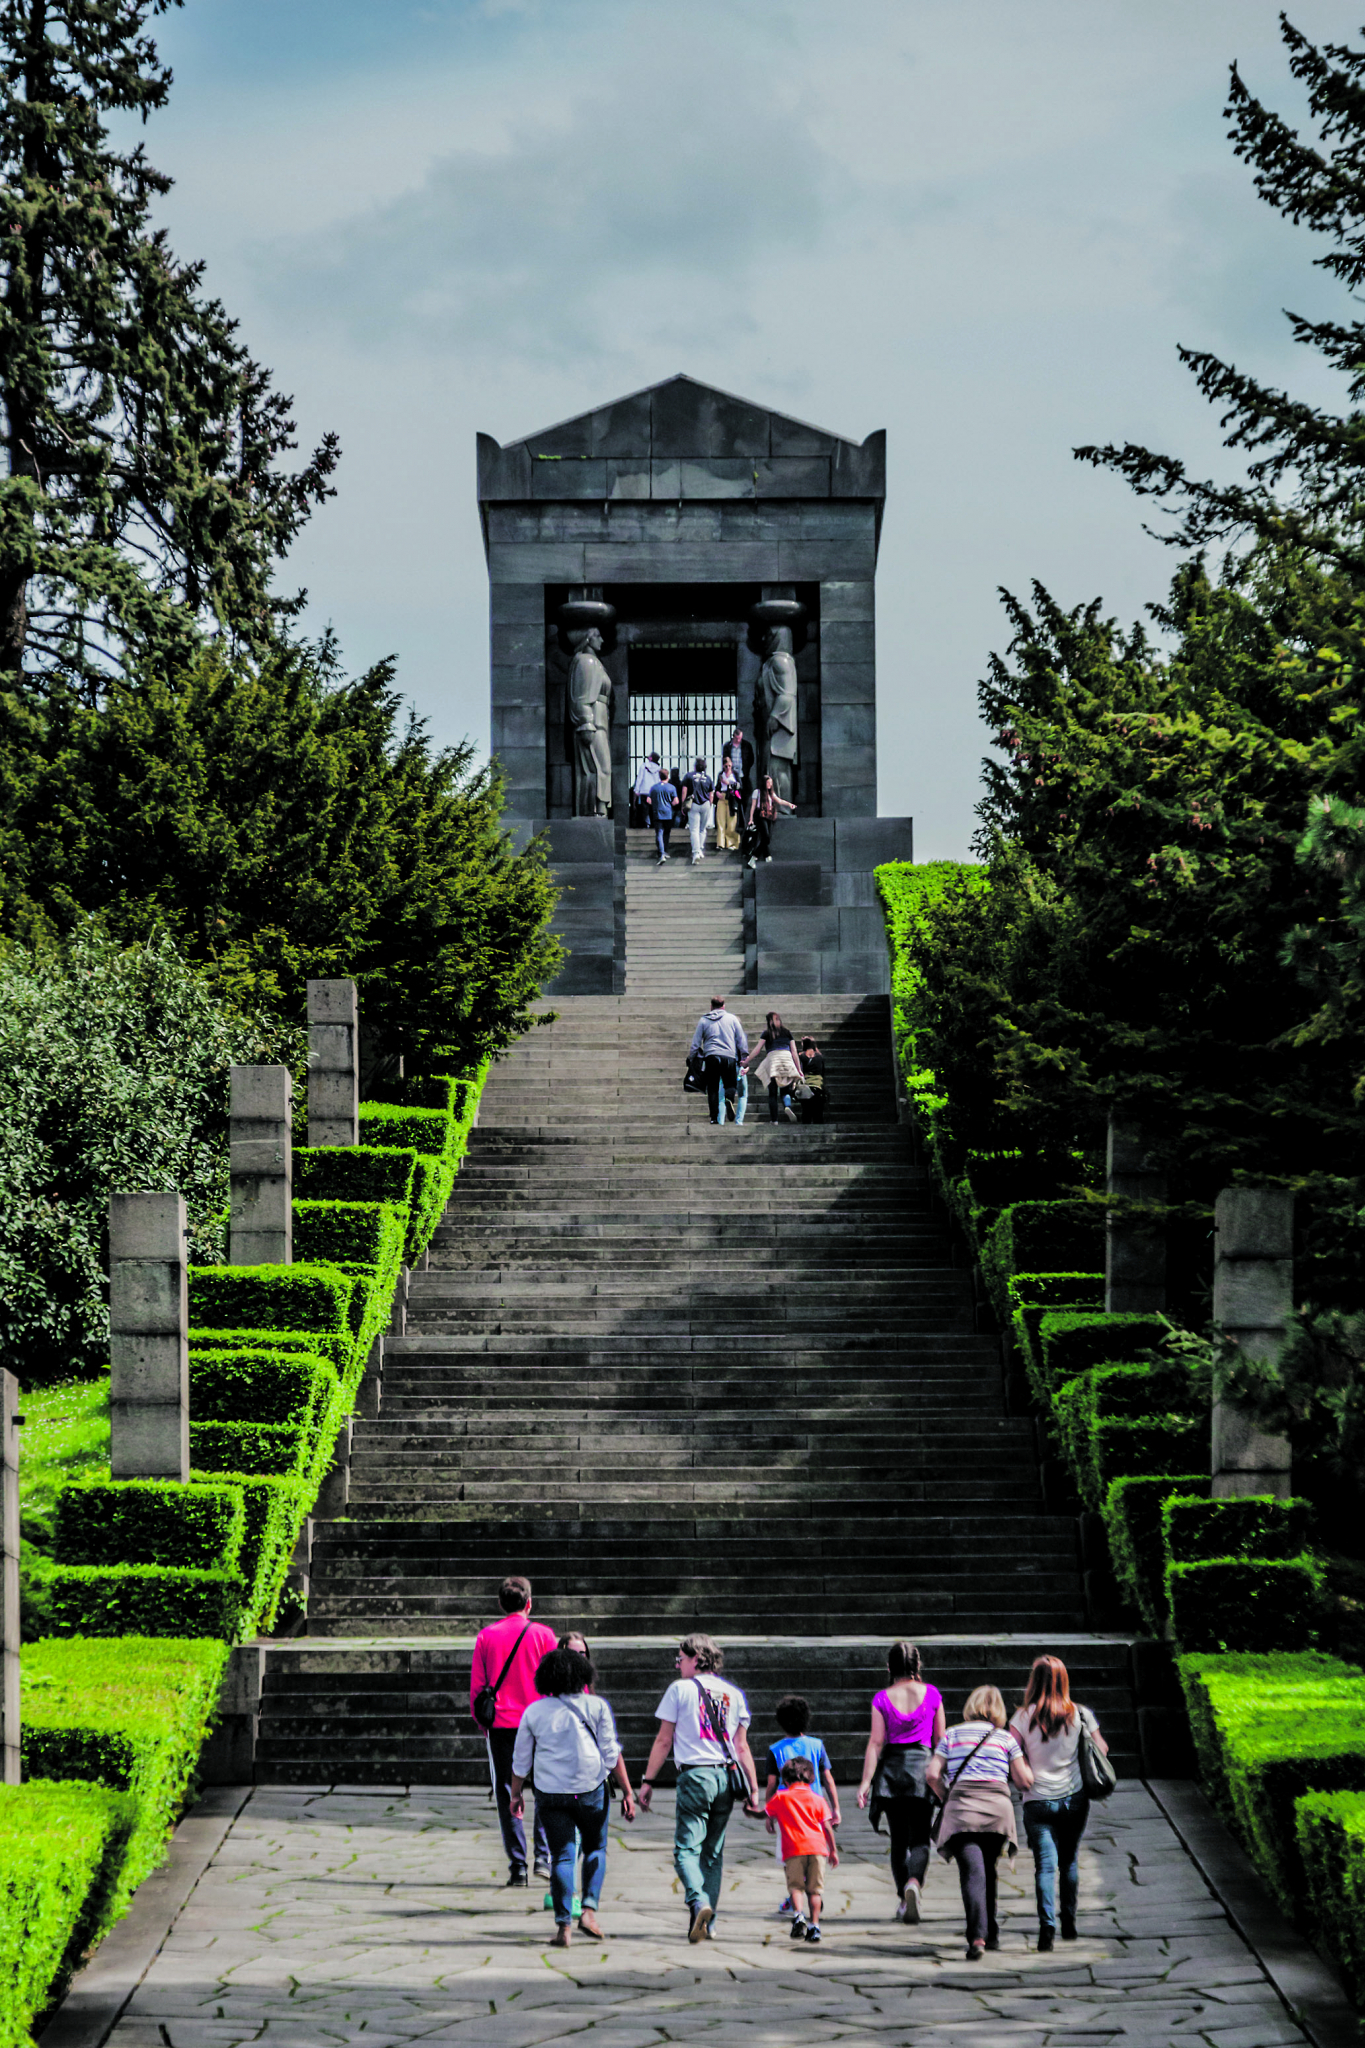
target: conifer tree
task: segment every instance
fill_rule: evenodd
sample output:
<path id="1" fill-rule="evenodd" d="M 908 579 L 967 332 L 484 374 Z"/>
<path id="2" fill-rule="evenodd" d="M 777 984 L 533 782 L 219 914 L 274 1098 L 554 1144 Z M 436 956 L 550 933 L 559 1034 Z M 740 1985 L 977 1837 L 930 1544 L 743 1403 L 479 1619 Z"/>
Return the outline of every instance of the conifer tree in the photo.
<path id="1" fill-rule="evenodd" d="M 1294 338 L 1347 377 L 1348 409 L 1337 415 L 1259 381 L 1209 351 L 1178 349 L 1206 397 L 1220 409 L 1226 446 L 1248 456 L 1243 480 L 1195 479 L 1181 460 L 1132 444 L 1078 447 L 1078 458 L 1119 471 L 1139 494 L 1168 502 L 1179 516 L 1160 537 L 1185 548 L 1247 534 L 1276 546 L 1297 545 L 1358 572 L 1365 564 L 1365 320 L 1316 321 L 1288 312 Z M 1337 44 L 1313 45 L 1282 13 L 1279 20 L 1293 75 L 1306 87 L 1318 141 L 1305 140 L 1249 90 L 1234 63 L 1227 112 L 1235 154 L 1252 166 L 1257 193 L 1286 218 L 1330 238 L 1331 246 L 1314 261 L 1356 295 L 1365 283 L 1365 50 Z"/>
<path id="2" fill-rule="evenodd" d="M 171 181 L 151 167 L 142 147 L 116 148 L 106 125 L 111 114 L 149 115 L 166 103 L 172 79 L 146 30 L 150 19 L 181 0 L 0 0 L 0 427 L 9 473 L 0 476 L 0 686 L 16 691 L 69 687 L 93 704 L 109 680 L 147 661 L 178 667 L 204 629 L 254 651 L 303 603 L 271 592 L 270 570 L 322 497 L 338 453 L 328 434 L 303 467 L 289 473 L 279 462 L 295 444 L 290 402 L 245 350 L 223 305 L 202 293 L 203 265 L 179 263 L 149 215 Z"/>

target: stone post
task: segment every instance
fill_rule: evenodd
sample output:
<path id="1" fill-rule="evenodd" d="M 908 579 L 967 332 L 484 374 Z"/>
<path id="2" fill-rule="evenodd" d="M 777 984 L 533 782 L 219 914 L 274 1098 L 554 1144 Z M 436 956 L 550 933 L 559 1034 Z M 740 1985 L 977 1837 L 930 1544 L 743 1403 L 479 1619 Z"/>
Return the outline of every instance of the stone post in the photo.
<path id="1" fill-rule="evenodd" d="M 230 1262 L 233 1266 L 292 1263 L 291 1075 L 284 1066 L 233 1065 L 230 1070 Z"/>
<path id="2" fill-rule="evenodd" d="M 0 1783 L 20 1783 L 20 1591 L 19 1440 L 18 1381 L 12 1373 L 0 1370 L 0 1594 Z"/>
<path id="3" fill-rule="evenodd" d="M 307 1141 L 309 1146 L 354 1146 L 358 1140 L 359 1068 L 358 1002 L 355 983 L 352 979 L 308 980 L 307 989 L 309 1036 L 308 1116 Z"/>
<path id="4" fill-rule="evenodd" d="M 1225 1189 L 1216 1200 L 1213 1320 L 1249 1358 L 1274 1358 L 1281 1349 L 1293 1303 L 1293 1195 L 1276 1188 L 1243 1186 Z M 1287 1440 L 1262 1433 L 1252 1418 L 1225 1402 L 1215 1401 L 1212 1419 L 1212 1491 L 1215 1498 L 1269 1494 L 1284 1498 L 1290 1494 L 1291 1456 Z"/>
<path id="5" fill-rule="evenodd" d="M 111 1474 L 114 1479 L 165 1478 L 187 1482 L 189 1475 L 188 1323 L 185 1202 L 178 1193 L 112 1194 L 109 1201 L 111 1373 Z"/>
<path id="6" fill-rule="evenodd" d="M 1163 1227 L 1109 1212 L 1106 1219 L 1105 1309 L 1113 1314 L 1163 1311 L 1166 1305 L 1166 1245 Z M 1123 1121 L 1112 1112 L 1109 1119 L 1107 1157 L 1107 1191 L 1111 1197 L 1134 1203 L 1165 1204 L 1167 1188 L 1165 1175 L 1152 1164 L 1140 1125 Z"/>

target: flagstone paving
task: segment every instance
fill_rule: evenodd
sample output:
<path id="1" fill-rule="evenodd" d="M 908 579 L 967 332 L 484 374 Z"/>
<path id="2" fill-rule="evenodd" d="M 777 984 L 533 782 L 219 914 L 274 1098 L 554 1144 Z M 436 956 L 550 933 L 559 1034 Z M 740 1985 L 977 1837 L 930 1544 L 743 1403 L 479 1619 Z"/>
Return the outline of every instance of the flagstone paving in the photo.
<path id="1" fill-rule="evenodd" d="M 508 1893 L 496 1822 L 486 1794 L 467 1790 L 366 1791 L 259 1788 L 243 1809 L 112 2037 L 113 2048 L 227 2048 L 255 2040 L 274 2048 L 397 2048 L 412 2041 L 466 2048 L 530 2048 L 583 2037 L 583 2048 L 642 2048 L 683 2039 L 716 2048 L 796 2048 L 851 2041 L 887 2048 L 1052 2048 L 1052 2044 L 1210 2044 L 1210 2048 L 1269 2048 L 1305 2041 L 1142 1784 L 1128 1780 L 1094 1817 L 1083 1846 L 1080 1939 L 1046 1956 L 1036 1953 L 1030 1857 L 1002 1867 L 1001 1951 L 967 1965 L 955 1871 L 934 1859 L 922 1924 L 897 1925 L 884 1844 L 848 1798 L 840 1866 L 830 1874 L 824 1944 L 798 1947 L 774 1912 L 783 1891 L 772 1840 L 758 1821 L 733 1821 L 715 1941 L 692 1948 L 671 1857 L 672 1797 L 631 1826 L 614 1824 L 600 1942 L 577 1936 L 569 1952 L 551 1951 L 542 1889 Z"/>

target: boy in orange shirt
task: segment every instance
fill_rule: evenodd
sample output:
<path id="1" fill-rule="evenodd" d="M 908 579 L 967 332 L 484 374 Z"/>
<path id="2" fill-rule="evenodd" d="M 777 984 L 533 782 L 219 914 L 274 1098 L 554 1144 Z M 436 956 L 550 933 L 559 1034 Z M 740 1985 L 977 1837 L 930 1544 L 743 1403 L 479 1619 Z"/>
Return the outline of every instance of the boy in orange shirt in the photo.
<path id="1" fill-rule="evenodd" d="M 824 1800 L 814 1788 L 814 1767 L 807 1757 L 793 1757 L 781 1767 L 782 1788 L 771 1795 L 766 1802 L 767 1828 L 772 1834 L 775 1822 L 780 1830 L 784 1865 L 793 1911 L 790 1939 L 817 1943 L 821 1941 L 820 1919 L 826 1862 L 836 1867 L 840 1859 Z"/>

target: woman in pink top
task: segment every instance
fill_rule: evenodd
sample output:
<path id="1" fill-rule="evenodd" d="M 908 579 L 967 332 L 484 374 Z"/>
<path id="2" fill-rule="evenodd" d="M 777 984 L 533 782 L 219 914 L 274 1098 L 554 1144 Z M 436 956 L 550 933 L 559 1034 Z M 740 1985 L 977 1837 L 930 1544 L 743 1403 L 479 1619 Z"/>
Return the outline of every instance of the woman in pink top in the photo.
<path id="1" fill-rule="evenodd" d="M 932 1805 L 924 1782 L 931 1751 L 944 1734 L 945 1716 L 940 1692 L 923 1679 L 920 1655 L 915 1644 L 903 1640 L 892 1645 L 887 1660 L 890 1684 L 875 1696 L 857 1805 L 865 1807 L 871 1797 L 873 1826 L 877 1829 L 881 1811 L 887 1813 L 892 1873 L 899 1896 L 896 1918 L 911 1924 L 919 1922 L 923 1883 L 929 1860 Z"/>

